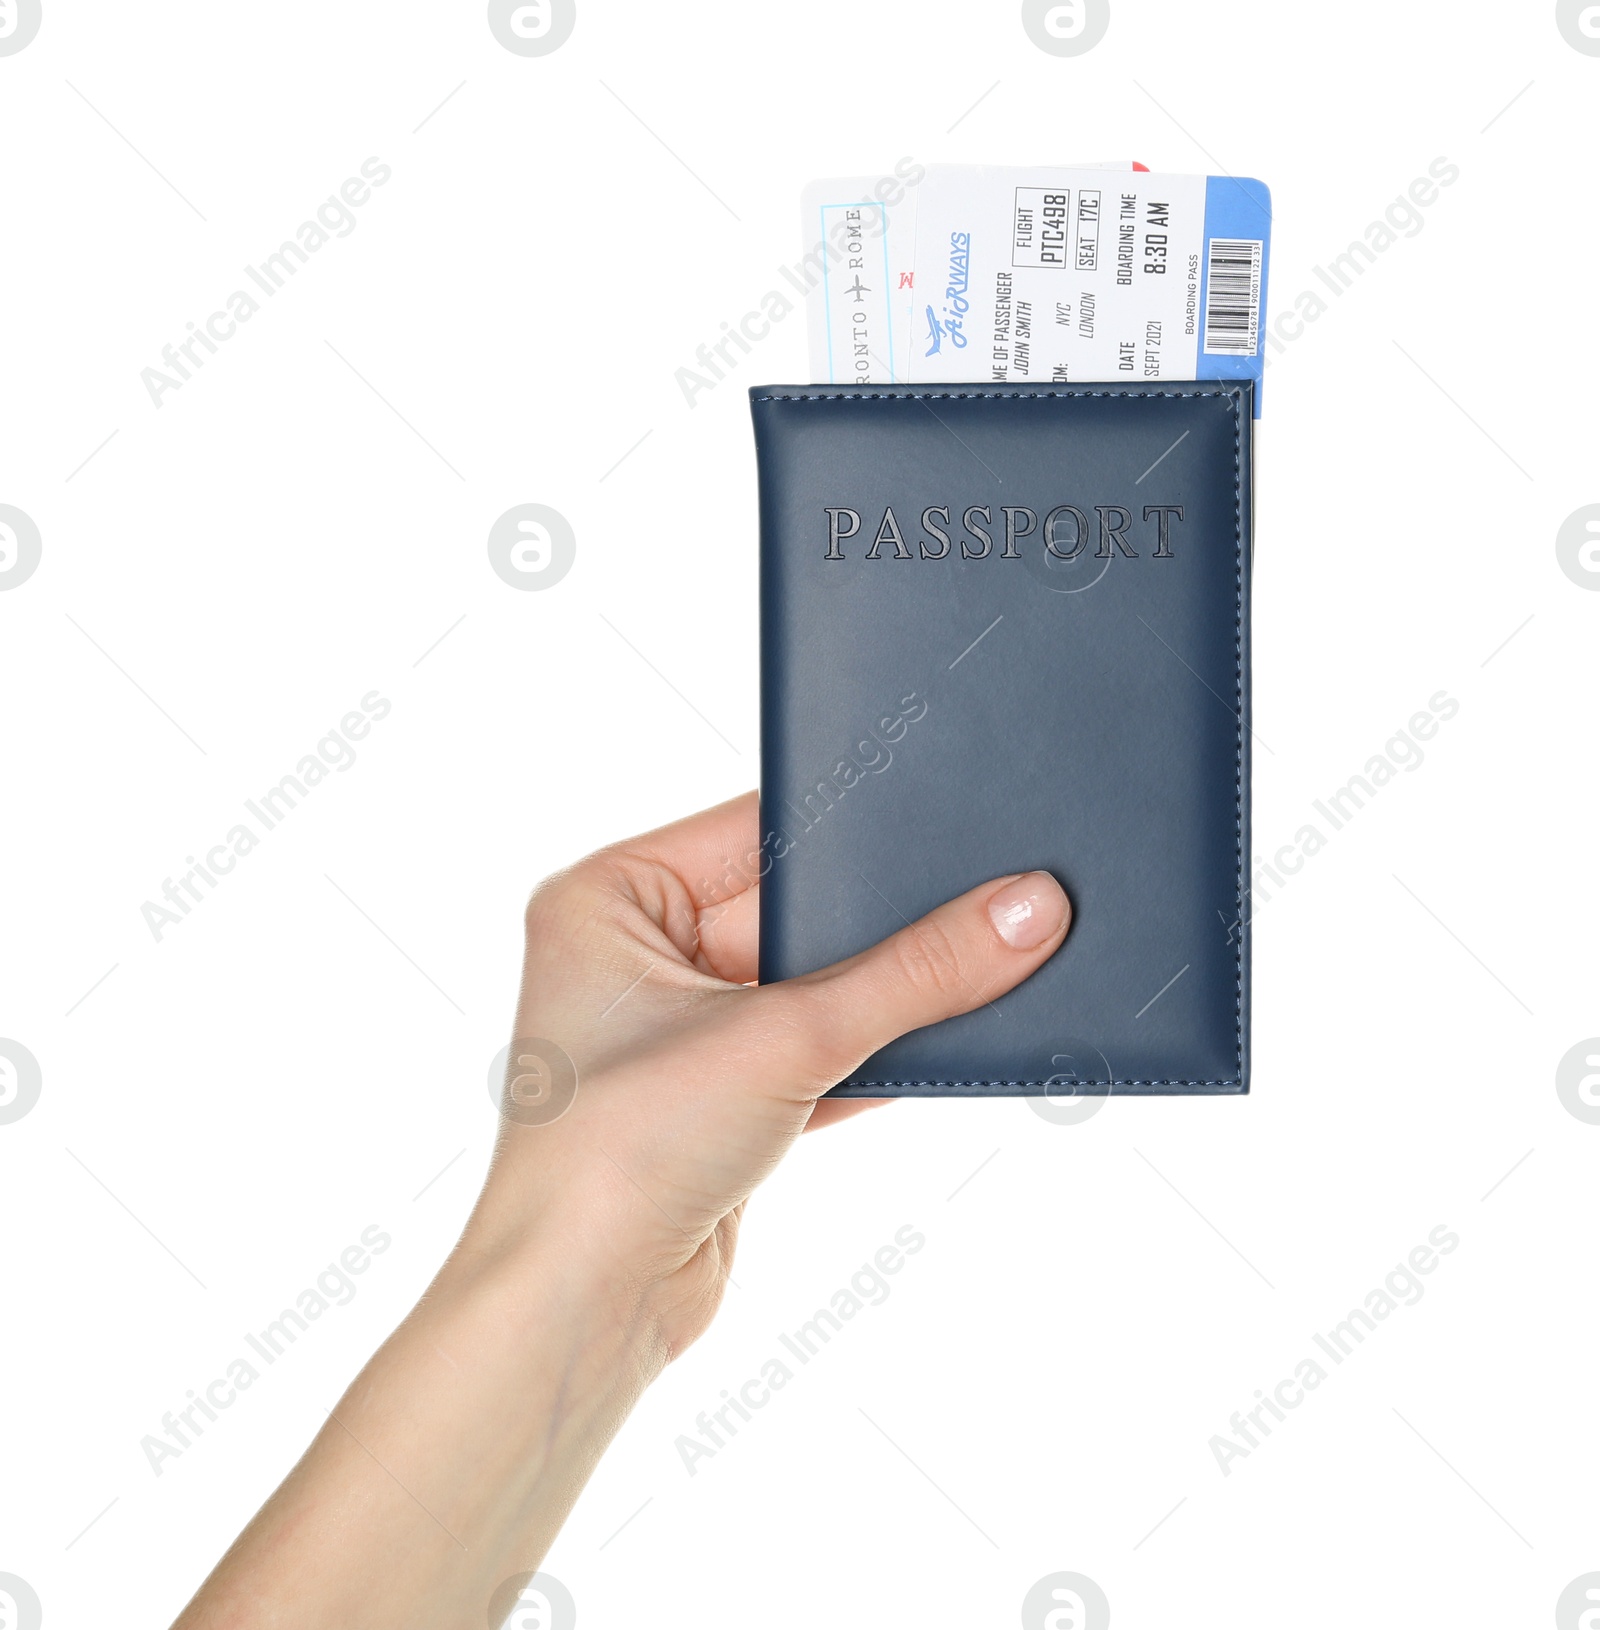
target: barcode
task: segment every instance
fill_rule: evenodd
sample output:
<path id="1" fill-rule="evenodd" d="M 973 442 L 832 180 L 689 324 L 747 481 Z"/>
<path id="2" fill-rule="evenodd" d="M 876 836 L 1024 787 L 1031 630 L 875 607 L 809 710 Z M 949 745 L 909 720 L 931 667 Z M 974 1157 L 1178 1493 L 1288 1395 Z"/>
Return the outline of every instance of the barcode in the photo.
<path id="1" fill-rule="evenodd" d="M 1252 357 L 1257 352 L 1261 281 L 1262 241 L 1211 239 L 1208 246 L 1208 279 L 1205 313 L 1204 352 Z"/>

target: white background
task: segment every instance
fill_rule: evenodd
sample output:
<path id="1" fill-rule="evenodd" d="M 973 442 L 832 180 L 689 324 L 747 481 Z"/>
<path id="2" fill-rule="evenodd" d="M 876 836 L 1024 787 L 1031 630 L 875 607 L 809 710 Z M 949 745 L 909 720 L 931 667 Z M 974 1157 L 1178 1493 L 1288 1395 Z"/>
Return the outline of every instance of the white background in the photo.
<path id="1" fill-rule="evenodd" d="M 673 377 L 799 258 L 798 189 L 813 175 L 886 172 L 896 162 L 1110 160 L 1261 176 L 1275 192 L 1272 318 L 1317 288 L 1329 306 L 1270 366 L 1261 441 L 1255 599 L 1257 849 L 1276 849 L 1441 689 L 1460 713 L 1256 918 L 1254 1092 L 1246 1099 L 1116 1101 L 1080 1125 L 1051 1125 L 1022 1101 L 903 1103 L 806 1142 L 753 1203 L 724 1312 L 637 1408 L 548 1560 L 587 1625 L 1012 1625 L 1034 1580 L 1067 1569 L 1099 1582 L 1118 1626 L 1544 1625 L 1573 1576 L 1600 1567 L 1594 1209 L 1600 1135 L 1557 1098 L 1557 1061 L 1600 1027 L 1596 959 L 1594 646 L 1600 602 L 1558 569 L 1556 529 L 1599 495 L 1594 449 L 1597 60 L 1563 41 L 1550 6 L 1116 3 L 1104 42 L 1078 59 L 1037 50 L 1013 7 L 580 3 L 571 40 L 544 58 L 504 50 L 477 5 L 47 5 L 39 37 L 0 65 L 4 237 L 0 497 L 38 523 L 43 564 L 0 603 L 5 769 L 0 1031 L 37 1055 L 43 1096 L 0 1135 L 5 1334 L 0 1342 L 0 1568 L 30 1582 L 51 1626 L 166 1624 L 450 1248 L 496 1130 L 485 1077 L 512 1017 L 526 889 L 581 852 L 753 786 L 757 762 L 754 494 L 746 387 L 805 376 L 801 310 L 691 409 Z M 674 1444 L 906 1223 L 927 1247 L 734 1441 L 689 1477 Z M 140 1445 L 372 1223 L 394 1240 L 358 1285 L 158 1478 Z M 393 704 L 348 770 L 330 777 L 158 943 L 140 910 L 374 689 Z M 1284 1424 L 1224 1477 L 1209 1444 L 1441 1223 L 1460 1247 Z M 372 155 L 393 179 L 159 409 L 140 379 Z M 553 505 L 576 530 L 577 565 L 548 592 L 517 592 L 488 567 L 489 525 L 521 502 Z M 1314 276 L 1441 155 L 1461 178 L 1337 300 Z"/>

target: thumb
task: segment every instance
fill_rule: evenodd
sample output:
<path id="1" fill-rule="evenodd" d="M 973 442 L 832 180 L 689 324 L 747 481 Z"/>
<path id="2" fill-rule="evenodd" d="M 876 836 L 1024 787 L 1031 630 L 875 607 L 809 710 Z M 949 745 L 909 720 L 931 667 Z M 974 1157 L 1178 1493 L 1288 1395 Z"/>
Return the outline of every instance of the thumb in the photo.
<path id="1" fill-rule="evenodd" d="M 1032 974 L 1060 947 L 1071 921 L 1071 907 L 1065 892 L 1049 873 L 1034 871 L 987 883 L 943 905 L 869 949 L 836 964 L 774 988 L 817 1008 L 813 1053 L 837 1081 L 867 1057 L 905 1033 L 972 1010 L 1004 994 Z"/>

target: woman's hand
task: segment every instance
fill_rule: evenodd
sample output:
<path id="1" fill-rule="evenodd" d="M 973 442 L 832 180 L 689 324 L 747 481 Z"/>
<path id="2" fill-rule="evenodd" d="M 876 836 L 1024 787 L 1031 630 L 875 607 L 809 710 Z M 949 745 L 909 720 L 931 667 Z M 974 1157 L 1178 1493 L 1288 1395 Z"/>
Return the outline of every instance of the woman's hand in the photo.
<path id="1" fill-rule="evenodd" d="M 883 1100 L 826 1100 L 820 1096 L 896 1036 L 993 1000 L 1036 970 L 1062 942 L 1071 916 L 1065 894 L 1048 874 L 1030 873 L 975 888 L 863 953 L 809 976 L 757 988 L 758 871 L 763 861 L 753 792 L 647 835 L 606 848 L 540 885 L 528 907 L 526 959 L 515 1036 L 536 1043 L 525 1075 L 512 1067 L 513 1090 L 491 1174 L 465 1239 L 466 1247 L 510 1252 L 542 1220 L 556 1218 L 601 1270 L 647 1295 L 668 1358 L 677 1354 L 705 1329 L 722 1295 L 744 1202 L 801 1132 L 846 1118 Z"/>
<path id="2" fill-rule="evenodd" d="M 1071 911 L 1051 877 L 1027 872 L 973 889 L 864 952 L 812 975 L 756 988 L 759 838 L 754 794 L 593 855 L 540 886 L 528 907 L 526 958 L 499 1140 L 489 1177 L 460 1243 L 421 1302 L 357 1378 L 309 1449 L 182 1614 L 175 1630 L 387 1630 L 408 1625 L 482 1627 L 497 1588 L 513 1574 L 535 1570 L 601 1454 L 652 1377 L 705 1329 L 721 1298 L 745 1201 L 801 1132 L 852 1115 L 871 1101 L 818 1099 L 895 1036 L 990 1002 L 1035 971 L 1063 941 Z"/>

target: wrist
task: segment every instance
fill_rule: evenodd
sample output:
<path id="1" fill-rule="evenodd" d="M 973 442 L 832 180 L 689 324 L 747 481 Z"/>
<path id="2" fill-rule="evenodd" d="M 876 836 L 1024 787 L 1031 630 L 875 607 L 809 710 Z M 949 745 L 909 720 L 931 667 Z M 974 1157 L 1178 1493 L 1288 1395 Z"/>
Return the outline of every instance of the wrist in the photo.
<path id="1" fill-rule="evenodd" d="M 423 1308 L 438 1302 L 455 1319 L 485 1322 L 514 1347 L 548 1349 L 554 1337 L 566 1349 L 569 1361 L 627 1375 L 642 1375 L 642 1385 L 655 1378 L 670 1356 L 661 1331 L 654 1276 L 636 1260 L 586 1228 L 580 1219 L 546 1211 L 512 1226 L 479 1209 L 433 1282 Z"/>
<path id="2" fill-rule="evenodd" d="M 678 1224 L 613 1162 L 582 1173 L 580 1181 L 564 1184 L 550 1165 L 534 1171 L 506 1159 L 503 1148 L 458 1246 L 439 1278 L 447 1286 L 475 1284 L 514 1308 L 528 1287 L 540 1286 L 558 1298 L 566 1318 L 584 1321 L 607 1337 L 600 1342 L 618 1361 L 643 1370 L 647 1382 L 701 1333 L 719 1305 L 736 1230 L 736 1217 L 726 1216 L 698 1236 Z"/>

